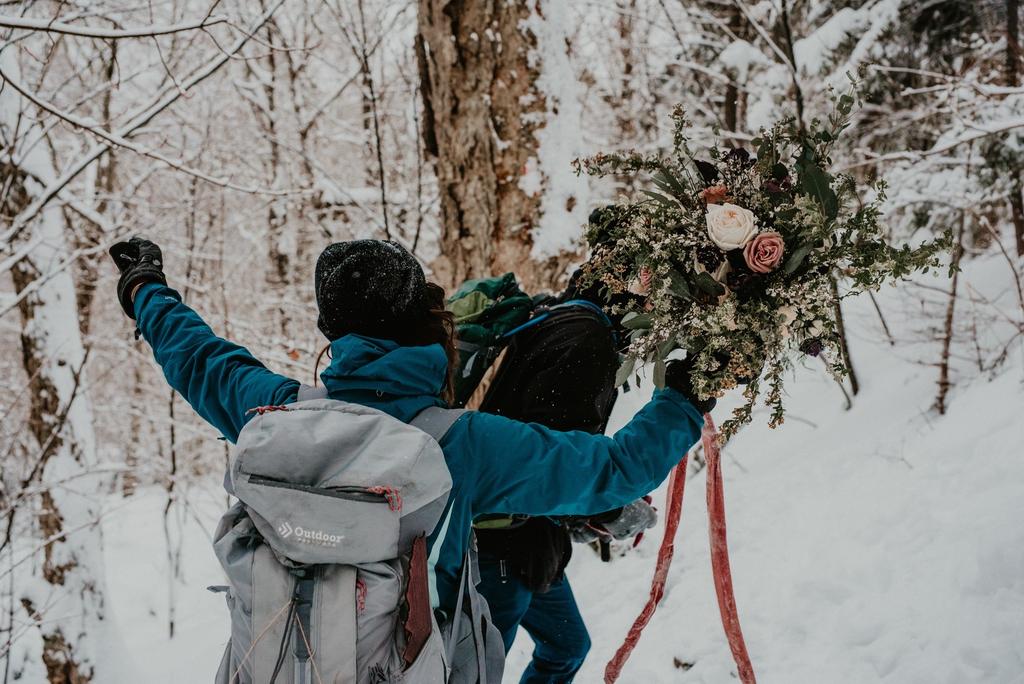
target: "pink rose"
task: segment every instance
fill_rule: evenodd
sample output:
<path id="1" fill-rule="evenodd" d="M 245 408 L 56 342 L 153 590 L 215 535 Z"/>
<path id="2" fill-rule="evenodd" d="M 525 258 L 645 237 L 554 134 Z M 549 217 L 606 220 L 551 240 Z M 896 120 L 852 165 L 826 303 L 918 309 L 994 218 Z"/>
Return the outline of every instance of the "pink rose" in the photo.
<path id="1" fill-rule="evenodd" d="M 652 272 L 647 267 L 641 268 L 639 277 L 642 293 L 645 294 L 649 292 L 653 276 Z"/>
<path id="2" fill-rule="evenodd" d="M 782 237 L 779 233 L 772 231 L 766 231 L 756 235 L 745 245 L 743 253 L 746 264 L 755 273 L 765 274 L 777 269 L 782 259 L 784 251 L 784 242 Z"/>

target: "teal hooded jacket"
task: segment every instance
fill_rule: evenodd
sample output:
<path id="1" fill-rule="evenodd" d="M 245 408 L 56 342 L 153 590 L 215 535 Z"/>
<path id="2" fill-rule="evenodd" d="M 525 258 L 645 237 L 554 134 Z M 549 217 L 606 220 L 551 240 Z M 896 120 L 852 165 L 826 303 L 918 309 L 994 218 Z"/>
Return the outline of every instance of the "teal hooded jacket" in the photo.
<path id="1" fill-rule="evenodd" d="M 468 412 L 455 423 L 440 443 L 454 484 L 443 521 L 428 540 L 438 606 L 450 614 L 475 516 L 496 513 L 543 515 L 593 514 L 620 507 L 654 490 L 699 437 L 702 416 L 683 395 L 671 389 L 659 390 L 628 424 L 611 436 L 559 431 L 486 413 Z M 134 303 L 138 326 L 170 384 L 204 418 L 234 443 L 252 407 L 294 403 L 300 382 L 270 371 L 243 347 L 218 337 L 172 288 L 149 283 L 138 291 Z M 440 396 L 447 371 L 447 358 L 440 345 L 403 347 L 391 341 L 349 334 L 331 343 L 332 361 L 320 376 L 330 398 L 376 408 L 407 423 L 428 406 L 446 406 Z"/>

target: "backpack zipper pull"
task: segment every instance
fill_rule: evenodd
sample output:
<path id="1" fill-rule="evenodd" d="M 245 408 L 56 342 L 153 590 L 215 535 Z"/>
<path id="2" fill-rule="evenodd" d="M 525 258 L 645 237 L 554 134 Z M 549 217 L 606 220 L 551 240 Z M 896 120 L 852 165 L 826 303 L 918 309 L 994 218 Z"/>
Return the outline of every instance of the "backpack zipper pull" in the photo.
<path id="1" fill-rule="evenodd" d="M 401 511 L 402 507 L 402 499 L 399 490 L 393 487 L 387 486 L 376 486 L 367 488 L 367 491 L 384 496 L 391 511 Z"/>

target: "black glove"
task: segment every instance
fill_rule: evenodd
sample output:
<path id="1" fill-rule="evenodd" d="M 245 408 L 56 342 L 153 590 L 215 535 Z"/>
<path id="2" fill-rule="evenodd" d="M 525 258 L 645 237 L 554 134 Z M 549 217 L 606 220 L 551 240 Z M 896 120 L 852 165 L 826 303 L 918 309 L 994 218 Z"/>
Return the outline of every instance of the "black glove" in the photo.
<path id="1" fill-rule="evenodd" d="M 132 296 L 136 288 L 142 284 L 151 282 L 166 285 L 166 279 L 162 269 L 163 262 L 161 249 L 155 243 L 140 237 L 133 237 L 128 242 L 118 242 L 111 247 L 109 252 L 120 273 L 117 292 L 119 301 L 126 315 L 135 320 Z"/>
<path id="2" fill-rule="evenodd" d="M 693 367 L 693 358 L 689 356 L 685 359 L 669 361 L 666 368 L 665 379 L 665 385 L 684 395 L 700 413 L 709 413 L 715 406 L 718 400 L 713 397 L 706 400 L 699 400 L 694 393 L 690 374 Z"/>

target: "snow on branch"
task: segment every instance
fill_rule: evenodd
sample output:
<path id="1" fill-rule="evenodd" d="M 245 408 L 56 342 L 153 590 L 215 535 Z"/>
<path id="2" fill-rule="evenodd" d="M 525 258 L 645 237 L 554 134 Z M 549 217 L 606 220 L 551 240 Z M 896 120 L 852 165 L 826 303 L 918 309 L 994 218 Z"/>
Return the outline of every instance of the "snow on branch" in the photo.
<path id="1" fill-rule="evenodd" d="M 160 26 L 146 26 L 135 29 L 122 30 L 83 26 L 48 20 L 6 16 L 0 15 L 0 27 L 49 32 L 82 37 L 102 39 L 120 39 L 143 38 L 207 28 L 228 21 L 226 16 L 212 16 L 196 21 Z"/>
<path id="2" fill-rule="evenodd" d="M 172 159 L 156 151 L 137 145 L 121 135 L 107 131 L 101 127 L 71 113 L 63 111 L 51 103 L 44 100 L 35 95 L 27 88 L 12 78 L 0 68 L 0 78 L 24 97 L 41 109 L 78 128 L 90 133 L 111 145 L 125 149 L 161 162 L 172 168 L 211 184 L 245 193 L 278 196 L 297 194 L 298 190 L 279 190 L 239 185 L 224 178 L 216 177 L 191 167 L 180 161 Z"/>
<path id="3" fill-rule="evenodd" d="M 1010 119 L 985 127 L 980 125 L 972 126 L 974 130 L 953 140 L 942 143 L 928 150 L 916 151 L 911 150 L 878 155 L 869 153 L 866 159 L 841 167 L 843 171 L 869 165 L 895 161 L 918 161 L 922 159 L 946 153 L 958 147 L 990 136 L 1004 134 L 1012 130 L 1024 128 L 1024 117 Z"/>

